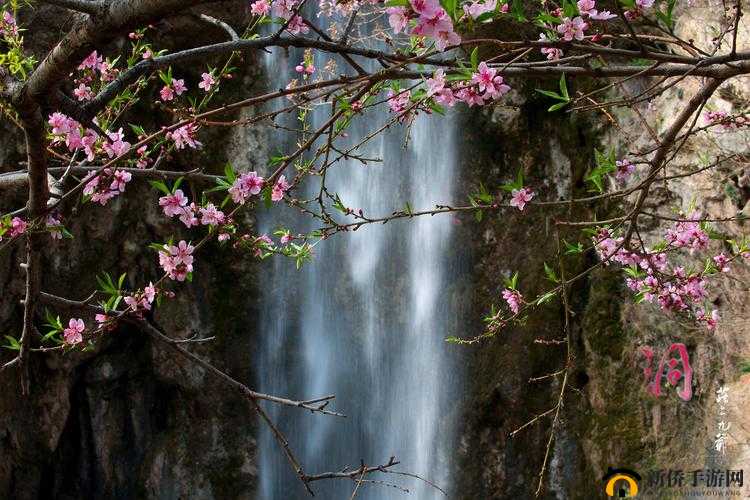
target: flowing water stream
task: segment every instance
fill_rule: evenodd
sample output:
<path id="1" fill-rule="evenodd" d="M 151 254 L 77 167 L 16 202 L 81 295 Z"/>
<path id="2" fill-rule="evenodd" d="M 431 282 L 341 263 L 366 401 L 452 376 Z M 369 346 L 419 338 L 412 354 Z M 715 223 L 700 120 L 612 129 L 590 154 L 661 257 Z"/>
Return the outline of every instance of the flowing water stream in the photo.
<path id="1" fill-rule="evenodd" d="M 452 218 L 439 215 L 367 226 L 355 232 L 340 233 L 316 246 L 314 260 L 297 270 L 293 261 L 278 256 L 265 262 L 270 274 L 262 295 L 261 342 L 256 366 L 261 390 L 300 399 L 336 394 L 332 407 L 348 416 L 344 419 L 270 405 L 270 414 L 284 432 L 308 474 L 340 470 L 346 466 L 357 468 L 362 460 L 371 465 L 386 463 L 392 454 L 402 463 L 393 470 L 412 471 L 448 488 L 454 434 L 450 406 L 462 378 L 455 359 L 458 348 L 443 341 L 461 328 L 461 315 L 445 290 L 459 270 Z M 383 158 L 366 166 L 354 161 L 338 164 L 327 173 L 327 189 L 338 194 L 348 207 L 364 209 L 369 216 L 384 215 L 404 207 L 407 201 L 415 211 L 452 201 L 456 165 L 455 120 L 450 117 L 420 116 L 412 126 L 410 139 L 404 148 L 405 126 L 395 126 L 362 149 L 363 156 Z M 270 433 L 262 429 L 259 444 L 260 499 L 301 499 L 307 495 Z M 410 495 L 391 487 L 367 484 L 358 492 L 357 499 L 413 498 L 418 499 L 446 498 L 438 491 L 421 482 L 402 476 L 371 477 L 403 485 Z M 294 75 L 293 67 L 302 60 L 302 54 L 278 52 L 266 57 L 266 71 L 272 88 L 283 88 Z M 389 119 L 387 108 L 379 109 L 354 122 L 347 139 L 352 145 Z M 349 498 L 354 484 L 349 480 L 322 481 L 313 485 L 319 499 Z M 303 232 L 318 227 L 316 223 L 286 210 L 285 223 L 294 231 Z M 261 229 L 270 233 L 279 219 L 278 212 L 261 218 Z M 330 107 L 313 113 L 313 130 L 329 117 Z M 293 142 L 273 144 L 272 150 L 291 150 Z M 318 185 L 309 185 L 309 194 L 317 194 Z M 320 69 L 325 61 L 315 61 Z"/>

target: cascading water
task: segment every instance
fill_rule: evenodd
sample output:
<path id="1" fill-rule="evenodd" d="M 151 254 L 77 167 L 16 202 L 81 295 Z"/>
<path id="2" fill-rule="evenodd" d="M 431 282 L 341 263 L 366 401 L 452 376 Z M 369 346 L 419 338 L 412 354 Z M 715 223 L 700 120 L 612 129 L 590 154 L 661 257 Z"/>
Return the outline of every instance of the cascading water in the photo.
<path id="1" fill-rule="evenodd" d="M 450 404 L 461 378 L 455 356 L 458 348 L 443 341 L 460 327 L 460 314 L 444 289 L 458 270 L 451 216 L 442 215 L 366 226 L 355 232 L 340 233 L 316 246 L 313 261 L 297 271 L 293 260 L 276 257 L 268 261 L 269 272 L 261 305 L 261 350 L 256 368 L 262 391 L 301 399 L 336 394 L 334 408 L 348 415 L 345 419 L 272 406 L 268 408 L 308 474 L 359 466 L 361 460 L 370 465 L 385 464 L 392 455 L 402 463 L 393 470 L 413 472 L 447 488 L 453 441 Z M 327 171 L 327 190 L 337 193 L 349 208 L 362 208 L 367 215 L 387 215 L 409 203 L 413 211 L 452 201 L 456 159 L 454 120 L 449 117 L 418 116 L 404 148 L 405 127 L 396 125 L 369 143 L 359 152 L 366 158 L 381 158 L 383 162 L 340 162 Z M 305 491 L 269 432 L 262 430 L 259 446 L 260 499 L 305 498 Z M 282 88 L 293 76 L 291 69 L 303 58 L 292 50 L 290 57 L 282 51 L 267 57 L 266 66 L 271 88 Z M 351 146 L 393 117 L 383 107 L 353 122 L 347 141 Z M 415 479 L 380 475 L 374 478 L 404 486 L 415 499 L 445 498 L 438 490 Z M 319 498 L 349 498 L 354 484 L 347 480 L 327 480 L 312 485 Z M 404 493 L 391 487 L 367 484 L 356 495 L 363 499 L 403 498 Z M 293 232 L 304 232 L 318 227 L 314 220 L 286 212 L 282 217 Z M 271 232 L 281 216 L 275 212 L 261 220 L 261 229 Z M 313 113 L 313 130 L 329 117 L 330 107 Z M 308 179 L 308 196 L 315 196 L 320 186 Z M 291 149 L 294 143 L 274 143 L 272 149 Z"/>

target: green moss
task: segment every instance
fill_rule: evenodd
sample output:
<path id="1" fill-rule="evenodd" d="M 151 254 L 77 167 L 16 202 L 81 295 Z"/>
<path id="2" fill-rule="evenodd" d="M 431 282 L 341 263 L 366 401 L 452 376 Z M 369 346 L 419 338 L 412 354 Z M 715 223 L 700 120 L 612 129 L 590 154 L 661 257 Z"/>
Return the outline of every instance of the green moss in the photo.
<path id="1" fill-rule="evenodd" d="M 582 327 L 591 349 L 596 355 L 614 360 L 620 360 L 627 341 L 627 336 L 622 326 L 621 303 L 625 300 L 622 287 L 622 277 L 617 270 L 609 269 L 601 269 L 594 272 L 592 276 L 588 300 L 584 313 Z"/>

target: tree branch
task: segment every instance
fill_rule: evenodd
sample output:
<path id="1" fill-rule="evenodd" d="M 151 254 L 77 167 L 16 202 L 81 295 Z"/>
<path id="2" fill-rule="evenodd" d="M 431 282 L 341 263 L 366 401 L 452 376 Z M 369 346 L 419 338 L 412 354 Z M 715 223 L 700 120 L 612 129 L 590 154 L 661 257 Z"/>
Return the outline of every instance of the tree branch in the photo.
<path id="1" fill-rule="evenodd" d="M 99 16 L 103 14 L 106 8 L 106 4 L 102 1 L 98 0 L 40 0 L 45 3 L 65 8 L 94 16 Z"/>

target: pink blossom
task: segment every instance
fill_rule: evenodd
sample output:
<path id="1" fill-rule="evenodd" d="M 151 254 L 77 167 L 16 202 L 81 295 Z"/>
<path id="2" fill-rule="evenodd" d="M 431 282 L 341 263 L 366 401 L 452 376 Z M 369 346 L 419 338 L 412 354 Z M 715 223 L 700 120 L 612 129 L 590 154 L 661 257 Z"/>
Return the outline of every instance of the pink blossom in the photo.
<path id="1" fill-rule="evenodd" d="M 197 86 L 202 89 L 206 92 L 209 92 L 211 88 L 215 85 L 216 81 L 212 75 L 212 74 L 204 72 L 201 76 L 202 80 Z"/>
<path id="2" fill-rule="evenodd" d="M 497 98 L 503 95 L 509 91 L 510 87 L 504 83 L 503 76 L 496 76 L 497 70 L 489 68 L 485 61 L 478 64 L 478 72 L 472 75 L 472 82 L 478 86 L 480 92 L 484 92 L 484 97 L 491 98 Z"/>
<path id="3" fill-rule="evenodd" d="M 568 18 L 563 18 L 563 23 L 558 26 L 557 30 L 563 37 L 564 41 L 571 41 L 575 38 L 577 40 L 583 40 L 584 36 L 584 30 L 588 29 L 588 24 L 580 17 L 576 17 L 572 19 Z"/>
<path id="4" fill-rule="evenodd" d="M 45 224 L 46 228 L 50 233 L 51 239 L 62 239 L 63 235 L 62 227 L 62 223 L 59 217 L 55 214 L 49 214 L 46 219 Z"/>
<path id="5" fill-rule="evenodd" d="M 99 68 L 103 60 L 102 56 L 98 56 L 96 49 L 84 59 L 78 67 L 79 70 L 90 68 L 90 69 L 95 70 Z"/>
<path id="6" fill-rule="evenodd" d="M 509 307 L 514 314 L 518 314 L 520 310 L 520 306 L 523 302 L 523 297 L 518 291 L 506 288 L 502 293 L 503 298 L 507 303 Z"/>
<path id="7" fill-rule="evenodd" d="M 95 320 L 97 323 L 99 328 L 101 328 L 111 319 L 108 315 L 100 313 L 95 314 Z"/>
<path id="8" fill-rule="evenodd" d="M 160 96 L 163 101 L 169 101 L 173 100 L 175 96 L 174 91 L 171 86 L 167 85 L 165 85 L 160 91 Z"/>
<path id="9" fill-rule="evenodd" d="M 243 204 L 249 196 L 259 194 L 264 184 L 264 179 L 258 175 L 253 171 L 243 174 L 235 180 L 232 186 L 229 190 L 229 193 L 235 203 Z"/>
<path id="10" fill-rule="evenodd" d="M 612 14 L 609 10 L 601 11 L 600 12 L 592 11 L 589 15 L 589 19 L 595 20 L 606 21 L 617 17 L 617 14 Z"/>
<path id="11" fill-rule="evenodd" d="M 85 322 L 81 319 L 77 319 L 71 318 L 69 321 L 69 326 L 63 330 L 63 334 L 65 342 L 69 344 L 74 345 L 79 343 L 83 341 L 82 333 L 85 329 Z"/>
<path id="12" fill-rule="evenodd" d="M 714 330 L 717 324 L 719 317 L 718 310 L 714 309 L 708 317 L 702 308 L 696 311 L 696 318 L 699 322 L 703 322 L 706 324 L 706 328 L 710 331 Z"/>
<path id="13" fill-rule="evenodd" d="M 411 93 L 408 90 L 404 91 L 395 91 L 391 89 L 388 93 L 388 98 L 387 102 L 391 112 L 401 115 L 401 120 L 406 118 L 405 114 L 409 106 Z"/>
<path id="14" fill-rule="evenodd" d="M 480 1 L 475 1 L 470 4 L 464 4 L 463 7 L 465 14 L 475 19 L 487 12 L 491 12 L 495 10 L 497 4 L 497 0 L 486 0 L 482 3 L 478 2 Z"/>
<path id="15" fill-rule="evenodd" d="M 688 247 L 692 253 L 697 250 L 703 250 L 707 248 L 709 241 L 709 237 L 700 227 L 699 223 L 690 221 L 676 222 L 673 228 L 668 229 L 665 236 L 666 241 L 677 248 Z M 695 213 L 689 218 L 694 219 L 699 219 L 699 214 Z"/>
<path id="16" fill-rule="evenodd" d="M 654 2 L 654 0 L 636 0 L 635 2 L 637 7 L 644 9 L 647 9 L 653 6 Z"/>
<path id="17" fill-rule="evenodd" d="M 548 60 L 558 60 L 563 55 L 563 51 L 561 49 L 554 47 L 542 47 L 540 50 L 542 54 L 546 55 Z M 547 39 L 546 33 L 541 33 L 539 36 L 539 40 L 543 42 L 552 41 Z"/>
<path id="18" fill-rule="evenodd" d="M 130 172 L 119 170 L 115 170 L 113 176 L 113 180 L 110 186 L 110 190 L 114 191 L 125 192 L 125 185 L 131 180 L 132 176 Z"/>
<path id="19" fill-rule="evenodd" d="M 81 139 L 81 144 L 87 157 L 87 161 L 93 161 L 95 157 L 95 145 L 98 139 L 98 134 L 90 129 L 87 129 L 84 136 Z"/>
<path id="20" fill-rule="evenodd" d="M 188 274 L 193 271 L 193 258 L 192 254 L 194 250 L 193 246 L 182 240 L 176 245 L 164 245 L 163 250 L 159 252 L 159 262 L 161 266 L 171 279 L 179 281 L 184 281 Z"/>
<path id="21" fill-rule="evenodd" d="M 139 155 L 136 164 L 137 168 L 142 169 L 146 168 L 151 161 L 148 157 L 147 151 L 149 146 L 143 145 L 136 150 L 137 154 Z"/>
<path id="22" fill-rule="evenodd" d="M 299 15 L 295 15 L 288 24 L 286 30 L 293 35 L 297 35 L 301 33 L 306 35 L 309 31 L 309 29 L 303 18 Z"/>
<path id="23" fill-rule="evenodd" d="M 219 225 L 223 223 L 225 219 L 224 213 L 216 208 L 212 203 L 208 203 L 205 207 L 201 207 L 199 210 L 201 217 L 201 224 L 206 225 Z"/>
<path id="24" fill-rule="evenodd" d="M 149 282 L 149 285 L 144 288 L 144 296 L 146 299 L 148 303 L 153 303 L 154 300 L 156 296 L 158 290 L 155 288 L 152 282 Z"/>
<path id="25" fill-rule="evenodd" d="M 310 75 L 314 73 L 316 69 L 314 65 L 310 64 L 309 65 L 307 64 L 303 61 L 295 67 L 295 71 L 299 73 L 304 73 Z"/>
<path id="26" fill-rule="evenodd" d="M 270 11 L 271 6 L 267 0 L 257 0 L 251 4 L 251 11 L 253 15 L 267 15 Z"/>
<path id="27" fill-rule="evenodd" d="M 713 257 L 713 261 L 714 261 L 720 271 L 726 273 L 730 271 L 729 262 L 730 260 L 723 252 Z"/>
<path id="28" fill-rule="evenodd" d="M 447 106 L 453 106 L 456 100 L 452 90 L 446 86 L 444 70 L 441 68 L 435 71 L 433 78 L 427 79 L 427 97 L 433 97 L 437 103 Z"/>
<path id="29" fill-rule="evenodd" d="M 173 194 L 160 197 L 159 200 L 159 204 L 162 208 L 165 215 L 171 217 L 179 215 L 183 212 L 183 208 L 188 204 L 188 198 L 184 196 L 183 190 L 177 189 Z"/>
<path id="30" fill-rule="evenodd" d="M 191 203 L 183 208 L 182 211 L 179 215 L 179 220 L 188 228 L 199 225 L 199 221 L 196 216 L 198 208 L 195 203 Z"/>
<path id="31" fill-rule="evenodd" d="M 294 238 L 290 233 L 286 232 L 281 236 L 280 241 L 281 245 L 285 245 L 289 243 L 294 240 Z"/>
<path id="32" fill-rule="evenodd" d="M 7 10 L 3 12 L 2 19 L 0 23 L 0 34 L 7 34 L 11 36 L 18 36 L 18 27 L 15 19 L 11 13 Z"/>
<path id="33" fill-rule="evenodd" d="M 615 178 L 619 181 L 623 181 L 627 179 L 635 170 L 635 166 L 626 158 L 625 159 L 616 161 L 616 171 Z"/>
<path id="34" fill-rule="evenodd" d="M 407 15 L 407 10 L 403 7 L 390 7 L 385 10 L 388 15 L 388 20 L 389 24 L 395 33 L 397 34 L 403 31 L 405 31 L 408 24 L 409 19 Z"/>
<path id="35" fill-rule="evenodd" d="M 256 246 L 254 253 L 255 257 L 261 257 L 263 249 L 271 249 L 273 246 L 273 240 L 266 234 L 262 234 L 255 239 L 254 243 Z"/>
<path id="36" fill-rule="evenodd" d="M 100 77 L 102 81 L 106 82 L 113 81 L 119 71 L 113 68 L 109 62 L 105 61 L 100 64 Z"/>
<path id="37" fill-rule="evenodd" d="M 412 29 L 411 33 L 415 35 L 420 35 L 433 38 L 438 49 L 442 51 L 449 46 L 459 44 L 461 39 L 454 31 L 453 23 L 445 10 L 432 0 L 413 0 L 412 5 L 420 15 L 417 21 L 417 25 Z M 416 4 L 422 10 L 417 10 Z"/>
<path id="38" fill-rule="evenodd" d="M 421 15 L 429 16 L 434 15 L 437 11 L 442 9 L 439 3 L 435 0 L 410 0 L 410 4 L 413 10 L 417 13 Z"/>
<path id="39" fill-rule="evenodd" d="M 25 232 L 27 228 L 27 223 L 22 219 L 18 217 L 13 217 L 10 227 L 9 236 L 11 238 L 17 237 Z"/>
<path id="40" fill-rule="evenodd" d="M 66 134 L 73 129 L 78 127 L 78 123 L 74 120 L 59 112 L 55 112 L 49 116 L 48 122 L 52 127 L 52 134 Z"/>
<path id="41" fill-rule="evenodd" d="M 91 100 L 93 98 L 93 94 L 90 87 L 84 84 L 85 83 L 80 83 L 79 85 L 73 92 L 79 101 Z"/>
<path id="42" fill-rule="evenodd" d="M 596 12 L 595 8 L 596 6 L 595 0 L 578 0 L 577 5 L 579 11 L 581 15 L 590 15 L 591 11 Z"/>
<path id="43" fill-rule="evenodd" d="M 469 107 L 473 107 L 475 105 L 481 106 L 485 104 L 484 98 L 474 86 L 470 87 L 464 88 L 455 93 L 455 97 L 459 100 L 466 103 Z"/>
<path id="44" fill-rule="evenodd" d="M 172 82 L 172 87 L 174 90 L 175 94 L 179 96 L 187 90 L 187 88 L 185 84 L 183 79 L 173 79 Z"/>
<path id="45" fill-rule="evenodd" d="M 277 181 L 272 189 L 271 198 L 274 202 L 280 201 L 283 197 L 285 192 L 290 188 L 290 184 L 287 181 L 284 175 L 281 175 Z"/>
<path id="46" fill-rule="evenodd" d="M 153 53 L 150 49 L 146 49 L 143 53 L 142 55 L 142 59 L 147 60 L 147 59 L 151 59 L 153 57 Z"/>
<path id="47" fill-rule="evenodd" d="M 516 207 L 521 211 L 523 211 L 527 203 L 533 198 L 535 193 L 528 187 L 523 187 L 525 188 L 514 190 L 512 192 L 512 197 L 510 203 L 511 206 Z"/>
<path id="48" fill-rule="evenodd" d="M 173 140 L 175 144 L 175 148 L 179 150 L 183 149 L 186 145 L 194 149 L 202 147 L 202 143 L 194 139 L 197 132 L 197 127 L 194 123 L 190 123 L 166 134 L 167 138 Z"/>
<path id="49" fill-rule="evenodd" d="M 218 237 L 217 238 L 219 242 L 223 242 L 229 239 L 230 239 L 230 235 L 227 233 L 219 233 Z"/>
<path id="50" fill-rule="evenodd" d="M 427 96 L 430 97 L 437 94 L 445 88 L 445 74 L 444 69 L 440 68 L 435 71 L 432 78 L 427 79 Z"/>
<path id="51" fill-rule="evenodd" d="M 123 140 L 124 138 L 123 129 L 121 128 L 116 132 L 108 132 L 109 141 L 105 141 L 102 146 L 109 158 L 118 157 L 123 155 L 128 152 L 131 146 L 129 142 Z"/>

